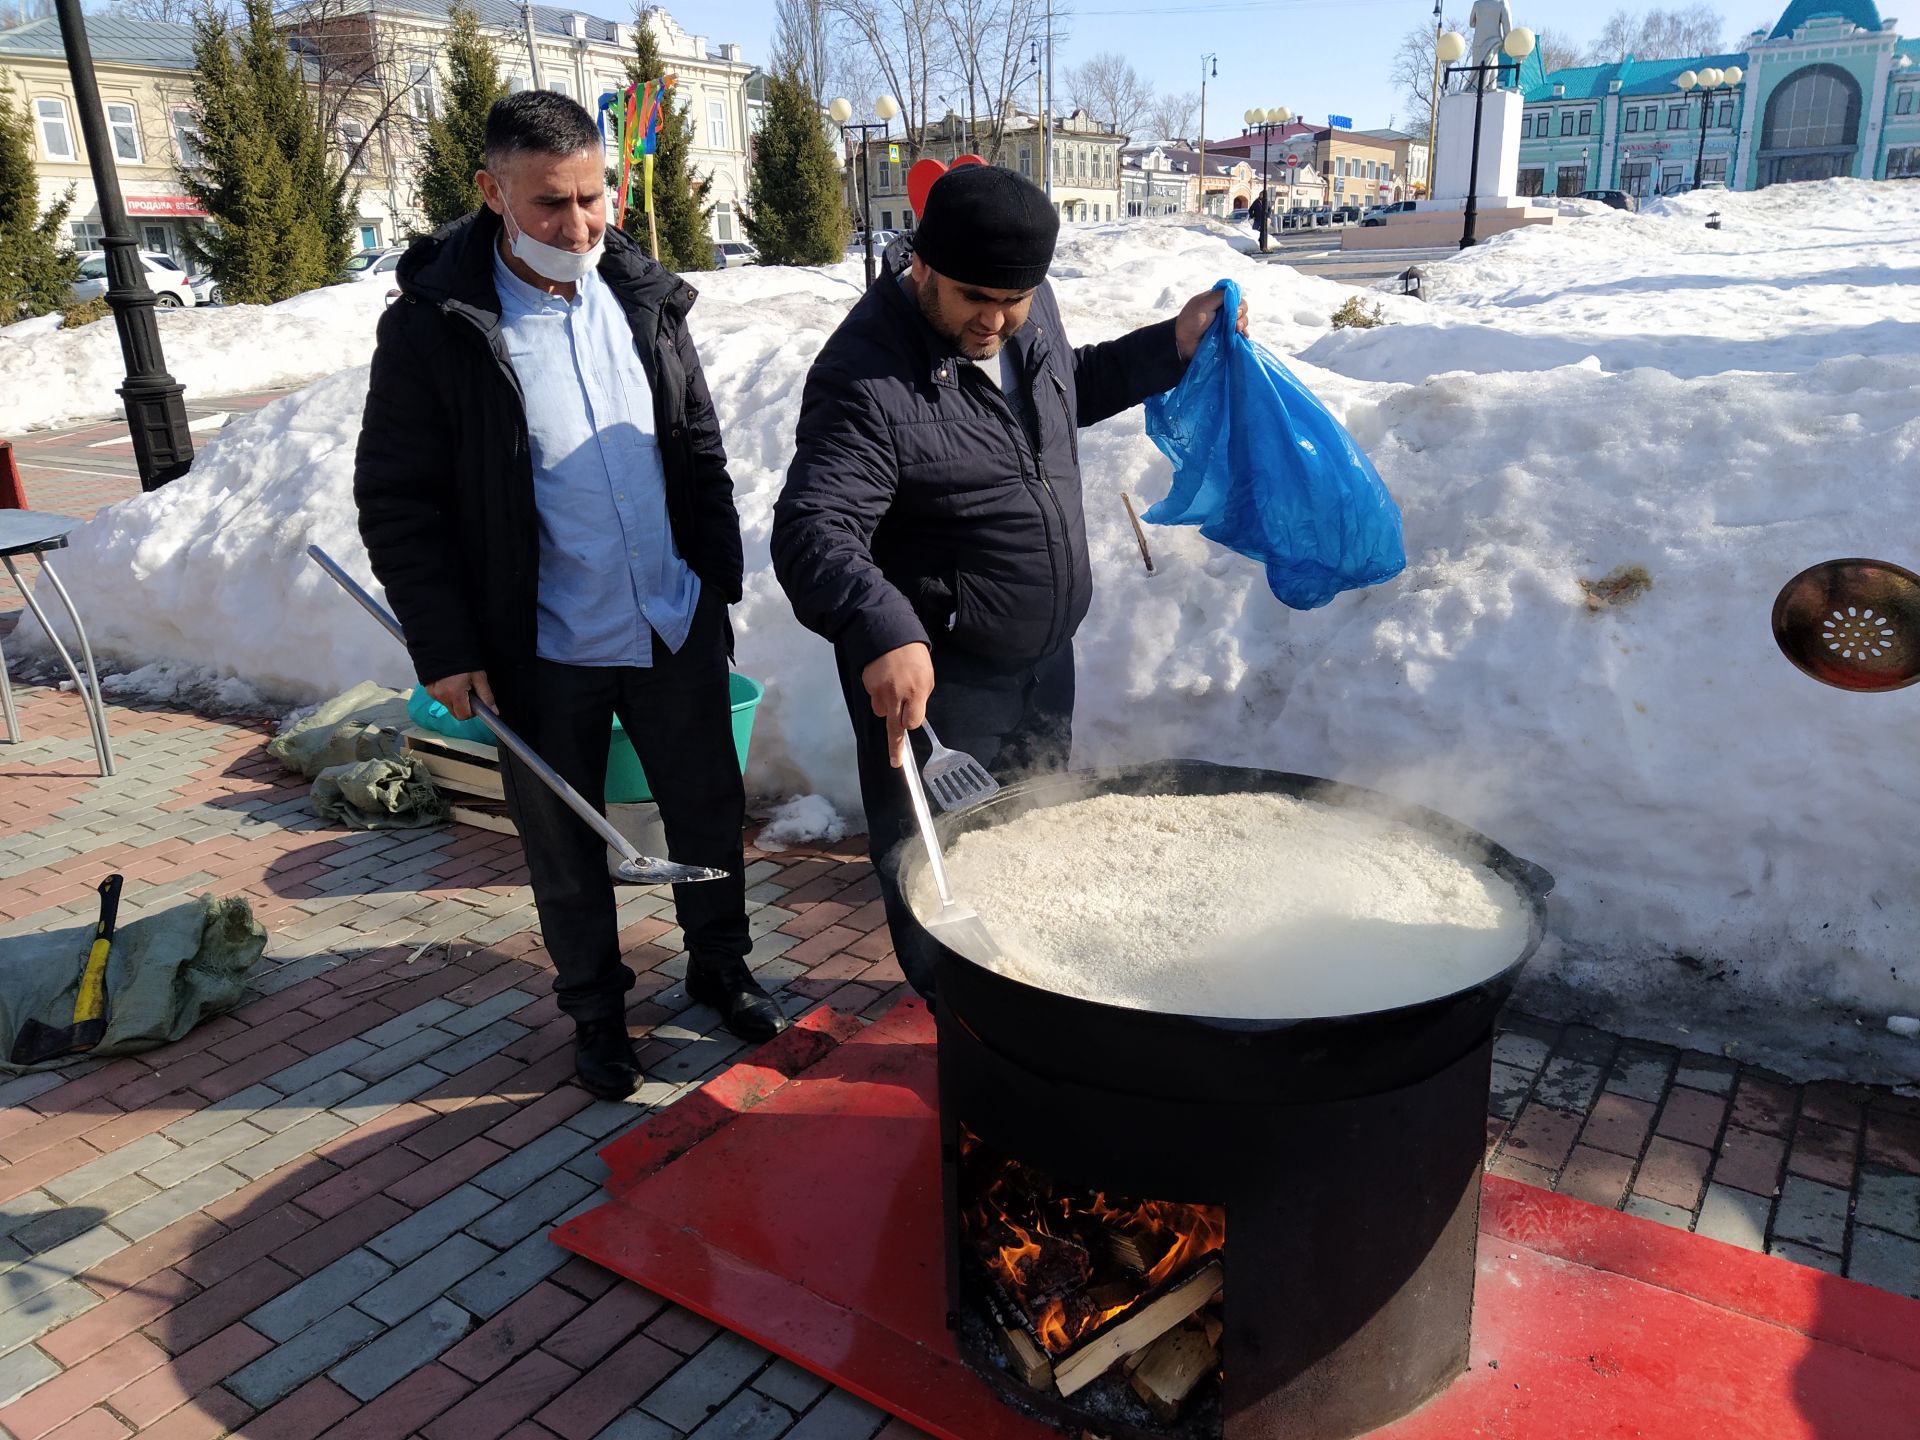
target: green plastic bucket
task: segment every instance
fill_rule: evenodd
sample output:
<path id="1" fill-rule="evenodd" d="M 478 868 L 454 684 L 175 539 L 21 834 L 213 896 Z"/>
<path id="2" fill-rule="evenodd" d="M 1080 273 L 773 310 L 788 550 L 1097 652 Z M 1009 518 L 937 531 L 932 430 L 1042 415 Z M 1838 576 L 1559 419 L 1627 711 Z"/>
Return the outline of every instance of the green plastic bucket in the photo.
<path id="1" fill-rule="evenodd" d="M 637 804 L 651 801 L 653 796 L 640 761 L 617 716 L 613 722 L 604 799 L 610 804 Z M 743 774 L 746 767 L 755 711 L 766 690 L 760 682 L 739 673 L 730 673 L 731 725 L 734 742 Z"/>

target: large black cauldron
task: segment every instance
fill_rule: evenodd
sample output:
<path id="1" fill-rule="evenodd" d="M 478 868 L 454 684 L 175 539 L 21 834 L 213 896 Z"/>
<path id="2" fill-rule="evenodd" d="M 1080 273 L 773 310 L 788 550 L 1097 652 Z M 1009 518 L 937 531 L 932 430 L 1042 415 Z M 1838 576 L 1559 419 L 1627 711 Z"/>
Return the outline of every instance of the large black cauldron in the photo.
<path id="1" fill-rule="evenodd" d="M 940 821 L 943 843 L 1038 807 L 1113 792 L 1174 795 L 1277 792 L 1395 820 L 1512 881 L 1532 907 L 1529 937 L 1507 967 L 1466 989 L 1401 1007 L 1342 1017 L 1248 1021 L 1150 1012 L 1061 995 L 998 974 L 924 937 L 938 956 L 937 1015 L 951 1318 L 974 1362 L 1026 1405 L 1069 1425 L 1092 1418 L 1071 1403 L 1023 1392 L 967 1340 L 972 1281 L 960 1249 L 959 1141 L 962 1127 L 998 1152 L 1066 1183 L 1144 1198 L 1225 1205 L 1228 1238 L 1222 1431 L 1226 1440 L 1345 1440 L 1403 1415 L 1446 1387 L 1467 1365 L 1477 1215 L 1494 1018 L 1542 936 L 1549 874 L 1441 815 L 1365 790 L 1303 775 L 1179 761 L 1042 778 L 1009 787 L 987 805 Z M 902 851 L 902 883 L 913 894 L 926 856 L 914 846 Z M 1107 1433 L 1152 1433 L 1115 1424 L 1110 1414 L 1097 1417 Z"/>

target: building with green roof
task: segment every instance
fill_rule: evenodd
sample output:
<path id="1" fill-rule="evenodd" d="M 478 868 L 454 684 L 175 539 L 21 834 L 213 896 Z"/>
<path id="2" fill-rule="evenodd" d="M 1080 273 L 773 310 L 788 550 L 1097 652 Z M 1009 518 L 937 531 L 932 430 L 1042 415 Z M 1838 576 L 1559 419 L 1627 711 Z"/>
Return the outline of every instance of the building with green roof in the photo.
<path id="1" fill-rule="evenodd" d="M 1536 53 L 1521 66 L 1518 84 L 1524 98 L 1518 191 L 1521 195 L 1572 194 L 1598 189 L 1620 189 L 1641 198 L 1715 184 L 1748 191 L 1778 183 L 1846 176 L 1870 179 L 1920 179 L 1920 41 L 1903 40 L 1870 0 L 1792 0 L 1773 28 L 1748 35 L 1743 47 L 1723 54 L 1576 67 L 1544 73 Z M 1678 80 L 1714 70 L 1739 74 L 1710 95 L 1679 89 Z"/>

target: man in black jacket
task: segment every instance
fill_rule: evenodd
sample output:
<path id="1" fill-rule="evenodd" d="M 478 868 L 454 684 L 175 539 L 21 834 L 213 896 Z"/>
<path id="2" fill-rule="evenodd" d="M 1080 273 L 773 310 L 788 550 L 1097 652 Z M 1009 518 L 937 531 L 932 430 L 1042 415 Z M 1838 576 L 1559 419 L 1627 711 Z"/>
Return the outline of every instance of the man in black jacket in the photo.
<path id="1" fill-rule="evenodd" d="M 493 705 L 579 793 L 602 796 L 616 712 L 645 767 L 675 860 L 727 870 L 728 879 L 676 886 L 674 900 L 689 952 L 688 992 L 748 1039 L 771 1038 L 787 1021 L 749 973 L 742 848 L 744 793 L 730 729 L 728 606 L 741 596 L 742 544 L 719 426 L 685 318 L 695 293 L 606 222 L 602 145 L 591 115 L 565 95 L 527 90 L 496 103 L 487 122 L 481 210 L 414 244 L 398 270 L 402 294 L 381 319 L 357 457 L 355 495 L 367 555 L 403 627 L 418 677 L 460 719 L 471 715 L 470 693 Z M 632 1093 L 641 1073 L 623 1013 L 634 975 L 622 962 L 605 845 L 509 754 L 502 753 L 506 800 L 522 839 L 560 1008 L 576 1021 L 576 1069 L 586 1089 L 614 1099 Z"/>
<path id="2" fill-rule="evenodd" d="M 1192 298 L 1177 317 L 1103 344 L 1070 348 L 1046 276 L 1057 235 L 1058 217 L 1038 188 L 1008 169 L 968 165 L 941 177 L 930 190 L 908 260 L 900 244 L 889 252 L 889 269 L 824 345 L 806 381 L 794 458 L 776 512 L 771 547 L 776 573 L 801 621 L 833 642 L 854 733 L 871 848 L 900 966 L 921 994 L 933 993 L 932 958 L 914 945 L 894 875 L 893 852 L 914 830 L 897 758 L 902 737 L 930 717 L 944 744 L 972 754 L 1003 780 L 1067 765 L 1074 695 L 1073 635 L 1089 609 L 1092 587 L 1082 508 L 1077 432 L 1175 385 L 1222 302 L 1218 290 Z"/>

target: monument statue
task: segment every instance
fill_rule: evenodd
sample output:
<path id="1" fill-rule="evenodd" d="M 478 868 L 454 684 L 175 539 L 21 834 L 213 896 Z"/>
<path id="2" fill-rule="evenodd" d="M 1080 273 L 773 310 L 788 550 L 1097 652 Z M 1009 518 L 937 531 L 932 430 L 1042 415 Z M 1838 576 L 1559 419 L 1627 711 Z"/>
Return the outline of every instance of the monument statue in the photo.
<path id="1" fill-rule="evenodd" d="M 1513 26 L 1512 14 L 1507 0 L 1474 0 L 1469 17 L 1471 32 L 1470 56 L 1472 65 L 1483 66 L 1495 63 L 1502 58 L 1502 45 Z M 1487 89 L 1498 88 L 1499 76 L 1497 72 L 1487 77 Z"/>

